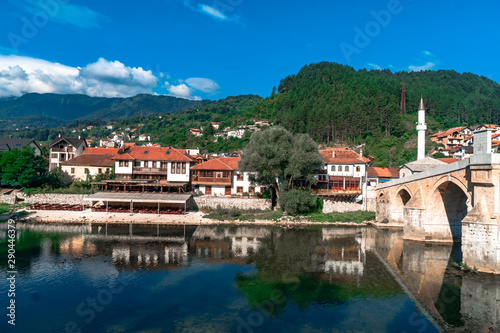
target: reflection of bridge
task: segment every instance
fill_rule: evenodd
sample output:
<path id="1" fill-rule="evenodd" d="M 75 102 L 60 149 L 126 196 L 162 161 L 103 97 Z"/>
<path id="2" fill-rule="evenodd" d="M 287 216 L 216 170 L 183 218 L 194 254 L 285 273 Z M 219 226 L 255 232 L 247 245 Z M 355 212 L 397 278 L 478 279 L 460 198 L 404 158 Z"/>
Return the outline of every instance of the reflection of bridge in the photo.
<path id="1" fill-rule="evenodd" d="M 401 224 L 404 229 L 404 238 L 422 241 L 461 242 L 464 262 L 483 271 L 500 273 L 500 252 L 499 233 L 500 203 L 500 154 L 491 154 L 491 130 L 475 132 L 475 154 L 468 159 L 442 166 L 382 184 L 377 187 L 377 220 Z"/>
<path id="2" fill-rule="evenodd" d="M 452 249 L 452 244 L 426 244 L 418 242 L 406 241 L 401 238 L 401 232 L 378 229 L 369 229 L 370 239 L 368 250 L 375 252 L 378 257 L 395 276 L 404 284 L 404 288 L 410 297 L 414 296 L 418 301 L 417 305 L 423 313 L 428 312 L 442 325 L 448 324 L 462 326 L 455 331 L 486 332 L 493 332 L 496 324 L 500 322 L 500 309 L 498 305 L 500 301 L 500 277 L 493 275 L 464 274 L 458 279 L 451 273 L 445 281 L 445 275 Z M 426 309 L 422 309 L 420 304 L 424 305 Z M 464 322 L 458 324 L 457 319 Z"/>

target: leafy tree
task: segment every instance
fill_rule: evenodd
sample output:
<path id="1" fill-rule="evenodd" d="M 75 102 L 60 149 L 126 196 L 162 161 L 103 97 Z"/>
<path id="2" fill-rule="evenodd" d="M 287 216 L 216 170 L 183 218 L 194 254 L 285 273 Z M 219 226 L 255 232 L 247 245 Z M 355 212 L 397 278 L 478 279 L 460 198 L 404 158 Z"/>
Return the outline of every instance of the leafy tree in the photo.
<path id="1" fill-rule="evenodd" d="M 0 159 L 1 181 L 3 182 L 20 185 L 27 188 L 40 186 L 45 183 L 47 171 L 46 163 L 41 156 L 36 156 L 32 147 L 25 147 L 21 150 L 15 149 L 5 152 L 0 155 Z"/>
<path id="2" fill-rule="evenodd" d="M 253 133 L 248 144 L 243 151 L 240 167 L 245 171 L 252 171 L 257 173 L 254 180 L 258 184 L 272 187 L 280 199 L 280 205 L 289 213 L 293 215 L 309 212 L 317 207 L 315 196 L 311 196 L 310 192 L 294 189 L 295 184 L 294 180 L 302 179 L 309 183 L 314 182 L 313 171 L 323 164 L 322 158 L 314 141 L 306 134 L 293 135 L 282 127 L 273 127 L 262 131 Z"/>

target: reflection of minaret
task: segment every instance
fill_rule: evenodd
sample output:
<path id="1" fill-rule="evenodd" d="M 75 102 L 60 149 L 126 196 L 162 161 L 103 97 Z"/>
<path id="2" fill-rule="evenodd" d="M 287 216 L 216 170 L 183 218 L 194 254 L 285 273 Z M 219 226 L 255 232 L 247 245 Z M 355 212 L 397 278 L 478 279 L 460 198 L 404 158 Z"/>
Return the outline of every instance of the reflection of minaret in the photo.
<path id="1" fill-rule="evenodd" d="M 427 128 L 425 121 L 425 109 L 423 101 L 423 98 L 421 98 L 420 105 L 418 111 L 418 120 L 416 128 L 418 133 L 418 143 L 417 160 L 419 160 L 425 158 L 425 132 Z"/>

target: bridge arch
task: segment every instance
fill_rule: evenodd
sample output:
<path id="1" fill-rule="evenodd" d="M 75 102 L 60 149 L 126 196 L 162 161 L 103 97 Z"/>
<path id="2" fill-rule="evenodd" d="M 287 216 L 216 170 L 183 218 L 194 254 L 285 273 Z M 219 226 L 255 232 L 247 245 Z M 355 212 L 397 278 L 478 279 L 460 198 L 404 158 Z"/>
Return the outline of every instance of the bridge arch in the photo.
<path id="1" fill-rule="evenodd" d="M 413 197 L 413 193 L 411 191 L 406 185 L 402 185 L 396 189 L 394 199 L 392 202 L 393 206 L 398 207 L 404 207 L 409 200 Z"/>
<path id="2" fill-rule="evenodd" d="M 462 221 L 468 212 L 471 198 L 466 186 L 456 177 L 447 176 L 439 179 L 434 185 L 428 196 L 426 231 L 430 231 L 435 235 L 437 240 L 460 243 L 462 238 Z"/>

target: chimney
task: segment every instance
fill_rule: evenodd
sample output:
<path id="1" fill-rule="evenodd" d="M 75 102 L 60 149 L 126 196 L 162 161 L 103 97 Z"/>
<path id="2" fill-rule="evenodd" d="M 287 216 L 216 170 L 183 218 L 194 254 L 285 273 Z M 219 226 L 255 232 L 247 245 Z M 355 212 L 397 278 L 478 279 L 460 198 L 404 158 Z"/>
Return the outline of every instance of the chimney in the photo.
<path id="1" fill-rule="evenodd" d="M 79 134 L 78 139 L 81 139 L 81 135 L 80 136 Z"/>
<path id="2" fill-rule="evenodd" d="M 363 150 L 361 147 L 360 151 L 359 156 L 360 154 L 360 159 L 364 158 L 363 157 Z"/>
<path id="3" fill-rule="evenodd" d="M 60 132 L 58 135 L 59 139 L 61 136 Z"/>
<path id="4" fill-rule="evenodd" d="M 332 158 L 335 158 L 335 152 L 336 151 L 332 150 Z"/>

